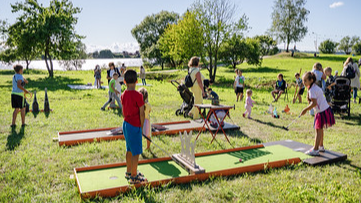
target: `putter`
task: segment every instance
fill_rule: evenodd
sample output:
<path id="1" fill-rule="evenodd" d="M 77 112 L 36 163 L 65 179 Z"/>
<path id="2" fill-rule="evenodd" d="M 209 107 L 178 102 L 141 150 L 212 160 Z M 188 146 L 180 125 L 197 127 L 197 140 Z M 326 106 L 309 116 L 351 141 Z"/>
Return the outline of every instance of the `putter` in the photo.
<path id="1" fill-rule="evenodd" d="M 142 132 L 142 136 L 153 144 L 167 155 L 174 161 L 177 163 L 179 162 L 171 155 L 171 154 L 167 152 L 156 144 L 149 138 L 144 134 Z"/>
<path id="2" fill-rule="evenodd" d="M 286 127 L 282 126 L 284 127 L 281 127 L 287 131 L 290 130 L 288 128 L 296 121 L 301 117 L 299 116 L 295 119 Z"/>

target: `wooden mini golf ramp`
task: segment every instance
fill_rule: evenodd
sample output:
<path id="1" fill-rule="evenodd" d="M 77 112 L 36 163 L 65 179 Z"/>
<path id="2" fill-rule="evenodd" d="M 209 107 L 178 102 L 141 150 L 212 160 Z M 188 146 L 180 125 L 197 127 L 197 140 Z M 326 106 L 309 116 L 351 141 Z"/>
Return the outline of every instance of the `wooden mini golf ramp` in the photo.
<path id="1" fill-rule="evenodd" d="M 296 164 L 311 157 L 301 152 L 295 151 L 290 148 L 280 145 L 266 146 L 262 145 L 251 146 L 211 152 L 198 153 L 195 155 L 197 164 L 205 169 L 205 173 L 191 175 L 184 169 L 173 161 L 170 157 L 144 160 L 139 161 L 138 170 L 143 173 L 148 180 L 148 183 L 143 184 L 129 185 L 124 176 L 126 169 L 126 163 L 121 163 L 105 165 L 84 167 L 74 169 L 75 177 L 80 195 L 84 198 L 92 198 L 97 196 L 108 197 L 116 196 L 120 193 L 127 192 L 133 187 L 137 188 L 148 185 L 154 187 L 171 182 L 178 184 L 188 183 L 195 180 L 202 181 L 211 177 L 236 175 L 242 173 L 260 171 L 266 168 L 273 168 L 282 167 L 288 164 Z"/>
<path id="2" fill-rule="evenodd" d="M 308 164 L 311 165 L 318 165 L 327 164 L 335 162 L 342 161 L 347 159 L 347 155 L 337 152 L 331 151 L 326 149 L 326 151 L 324 152 L 320 152 L 320 156 L 311 157 L 307 159 L 304 159 L 303 162 Z M 298 142 L 290 140 L 282 140 L 284 141 L 279 141 L 267 143 L 263 145 L 266 146 L 281 145 L 289 148 L 295 151 L 298 151 L 304 153 L 313 147 L 313 146 Z"/>
<path id="3" fill-rule="evenodd" d="M 116 140 L 120 139 L 124 139 L 123 133 L 116 134 L 114 135 L 109 132 L 117 128 L 113 127 L 111 128 L 106 128 L 85 130 L 73 131 L 59 132 L 57 140 L 58 140 L 59 146 L 70 146 L 79 144 L 87 142 L 102 141 Z M 170 122 L 162 123 L 158 123 L 152 124 L 152 136 L 155 136 L 163 134 L 171 135 L 186 131 L 188 132 L 193 131 L 199 131 L 204 130 L 202 120 L 188 120 L 186 121 Z M 232 130 L 237 129 L 241 128 L 239 126 L 228 123 L 225 122 L 223 129 L 228 130 Z M 211 128 L 212 132 L 217 130 L 215 128 Z"/>

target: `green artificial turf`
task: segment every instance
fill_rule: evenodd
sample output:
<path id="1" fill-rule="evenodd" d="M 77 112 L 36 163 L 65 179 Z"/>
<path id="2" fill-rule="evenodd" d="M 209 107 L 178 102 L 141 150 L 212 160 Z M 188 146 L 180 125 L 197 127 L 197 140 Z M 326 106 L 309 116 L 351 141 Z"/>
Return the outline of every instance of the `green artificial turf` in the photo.
<path id="1" fill-rule="evenodd" d="M 253 149 L 235 152 L 226 153 L 197 157 L 195 162 L 202 167 L 205 168 L 206 172 L 210 172 L 229 169 L 246 166 L 294 158 L 298 157 L 302 159 L 311 158 L 309 156 L 280 145 L 269 146 L 269 147 Z M 77 175 L 80 186 L 82 192 L 87 192 L 104 189 L 128 185 L 128 183 L 124 176 L 126 170 L 126 166 L 121 167 L 109 168 L 88 171 L 78 172 Z M 158 162 L 146 164 L 141 164 L 138 169 L 145 175 L 149 182 L 154 181 L 172 178 L 175 177 L 187 176 L 188 172 L 178 165 L 173 161 L 161 161 L 163 162 Z M 240 157 L 243 161 L 239 162 Z"/>

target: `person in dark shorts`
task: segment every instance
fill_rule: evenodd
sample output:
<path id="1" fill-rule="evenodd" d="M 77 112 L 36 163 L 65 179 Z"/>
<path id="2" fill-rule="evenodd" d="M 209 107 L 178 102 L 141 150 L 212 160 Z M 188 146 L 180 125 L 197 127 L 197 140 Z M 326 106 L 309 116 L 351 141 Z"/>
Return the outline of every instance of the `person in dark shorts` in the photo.
<path id="1" fill-rule="evenodd" d="M 243 98 L 243 94 L 244 90 L 243 90 L 245 85 L 244 82 L 245 78 L 242 74 L 242 71 L 241 70 L 237 70 L 236 73 L 237 73 L 237 77 L 235 79 L 234 86 L 235 92 L 237 96 L 237 101 L 236 99 L 237 103 L 239 99 L 240 102 Z"/>
<path id="2" fill-rule="evenodd" d="M 12 80 L 12 89 L 11 98 L 12 108 L 14 108 L 12 122 L 11 127 L 15 127 L 16 125 L 15 124 L 18 112 L 21 111 L 22 127 L 26 126 L 25 125 L 25 99 L 24 92 L 29 94 L 30 92 L 24 88 L 24 85 L 28 83 L 28 82 L 23 76 L 23 67 L 20 65 L 15 65 L 14 68 L 15 73 Z"/>
<path id="3" fill-rule="evenodd" d="M 276 81 L 275 90 L 274 89 L 271 93 L 273 98 L 274 98 L 273 102 L 277 102 L 277 101 L 281 95 L 285 92 L 286 87 L 286 83 L 283 79 L 283 74 L 278 74 L 278 80 Z M 277 98 L 274 96 L 277 95 Z"/>
<path id="4" fill-rule="evenodd" d="M 301 102 L 302 104 L 302 96 L 304 92 L 305 88 L 303 84 L 301 77 L 300 79 L 300 74 L 298 73 L 295 74 L 296 82 L 296 83 L 298 87 L 298 91 L 296 99 L 296 102 L 298 98 L 300 104 Z"/>

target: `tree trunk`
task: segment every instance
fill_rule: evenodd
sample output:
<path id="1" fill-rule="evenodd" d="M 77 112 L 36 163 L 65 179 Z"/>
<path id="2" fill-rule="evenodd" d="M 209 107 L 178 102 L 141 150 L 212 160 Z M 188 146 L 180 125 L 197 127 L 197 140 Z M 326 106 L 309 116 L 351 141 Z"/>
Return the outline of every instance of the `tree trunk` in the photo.
<path id="1" fill-rule="evenodd" d="M 164 64 L 163 59 L 161 63 L 162 70 L 164 70 Z"/>
<path id="2" fill-rule="evenodd" d="M 28 59 L 25 59 L 26 63 L 26 70 L 28 70 L 30 62 Z"/>
<path id="3" fill-rule="evenodd" d="M 208 70 L 209 72 L 209 77 L 211 82 L 215 82 L 212 80 L 213 76 L 213 61 L 212 56 L 213 55 L 209 54 L 210 61 Z"/>
<path id="4" fill-rule="evenodd" d="M 214 69 L 214 70 L 211 81 L 212 81 L 213 84 L 215 81 L 216 74 L 217 70 L 217 59 L 218 61 L 217 55 L 217 51 L 215 54 Z"/>

